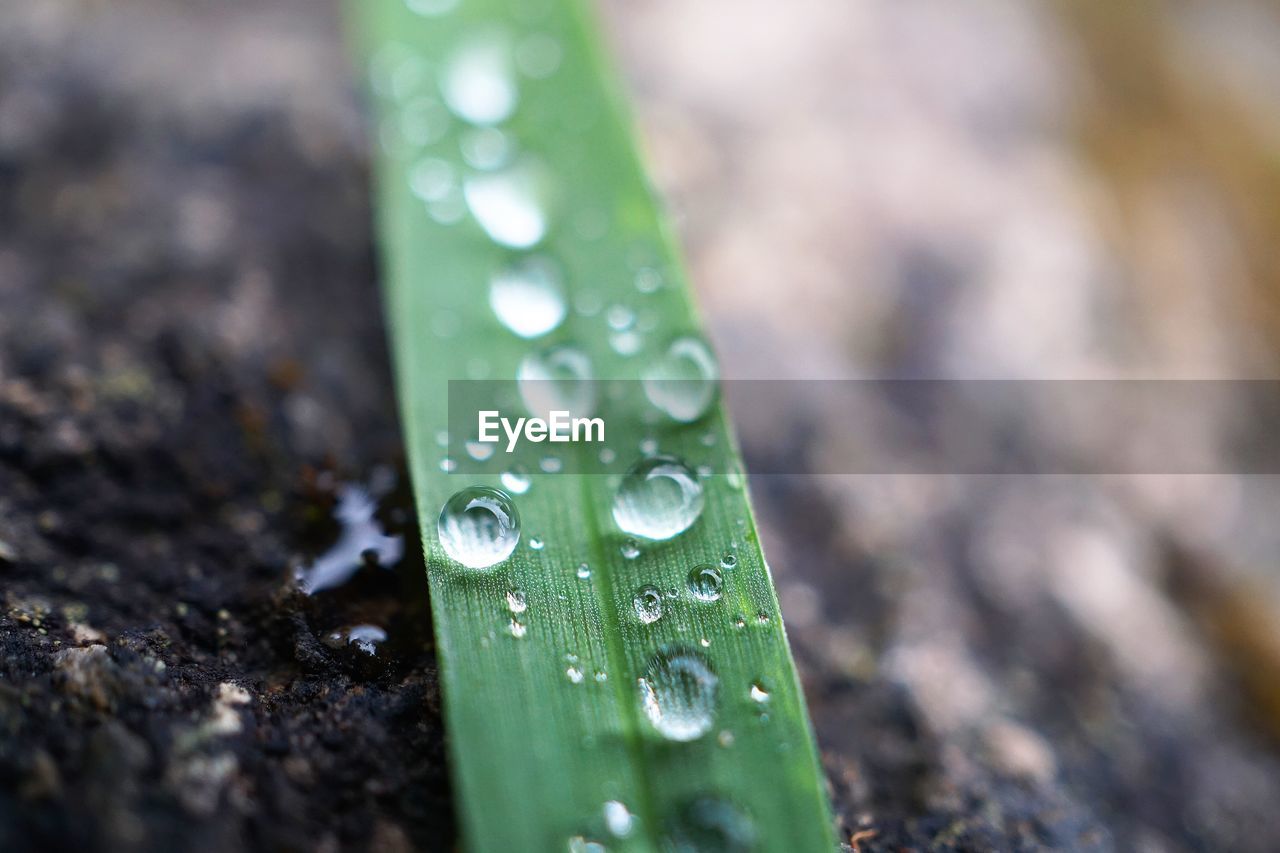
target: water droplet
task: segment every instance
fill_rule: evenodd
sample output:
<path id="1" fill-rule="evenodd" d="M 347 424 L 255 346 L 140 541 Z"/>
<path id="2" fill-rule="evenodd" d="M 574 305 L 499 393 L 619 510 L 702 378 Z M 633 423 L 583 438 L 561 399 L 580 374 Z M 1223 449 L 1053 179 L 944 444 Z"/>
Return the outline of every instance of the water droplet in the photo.
<path id="1" fill-rule="evenodd" d="M 448 500 L 442 509 L 438 522 L 438 537 L 447 554 L 455 561 L 471 568 L 486 568 L 506 560 L 513 552 L 520 538 L 519 514 L 509 495 L 499 489 L 474 486 L 459 491 Z"/>
<path id="2" fill-rule="evenodd" d="M 604 465 L 611 465 L 617 458 L 616 452 L 610 448 L 603 448 L 599 454 L 599 461 Z"/>
<path id="3" fill-rule="evenodd" d="M 427 203 L 427 214 L 432 220 L 441 225 L 454 225 L 462 220 L 466 212 L 466 207 L 461 194 L 456 189 L 452 189 L 442 198 Z"/>
<path id="4" fill-rule="evenodd" d="M 499 123 L 509 117 L 517 104 L 517 88 L 511 66 L 510 53 L 505 39 L 493 34 L 466 43 L 449 58 L 440 83 L 442 94 L 450 110 L 461 119 L 477 125 L 489 125 Z"/>
<path id="5" fill-rule="evenodd" d="M 704 480 L 710 478 L 714 475 L 714 470 L 712 466 L 707 464 L 702 464 L 697 467 L 696 471 L 700 479 Z"/>
<path id="6" fill-rule="evenodd" d="M 563 468 L 563 463 L 560 458 L 553 455 L 548 455 L 543 457 L 539 462 L 539 469 L 545 473 L 558 473 Z"/>
<path id="7" fill-rule="evenodd" d="M 555 72 L 560 64 L 563 51 L 558 41 L 549 35 L 541 34 L 532 34 L 521 40 L 517 45 L 515 55 L 516 64 L 519 70 L 528 77 L 539 79 L 546 78 Z"/>
<path id="8" fill-rule="evenodd" d="M 601 670 L 597 670 L 594 674 L 594 681 L 604 683 L 608 678 L 607 672 Z"/>
<path id="9" fill-rule="evenodd" d="M 608 338 L 611 349 L 620 356 L 627 357 L 634 355 L 643 347 L 643 337 L 633 329 L 621 332 L 611 332 Z"/>
<path id="10" fill-rule="evenodd" d="M 735 463 L 733 463 L 728 473 L 727 478 L 728 484 L 735 490 L 741 490 L 745 482 L 745 477 L 739 466 Z"/>
<path id="11" fill-rule="evenodd" d="M 521 466 L 517 464 L 502 473 L 500 478 L 504 488 L 511 493 L 517 495 L 526 493 L 531 485 L 531 480 L 526 470 Z"/>
<path id="12" fill-rule="evenodd" d="M 637 271 L 635 275 L 635 285 L 638 291 L 645 294 L 653 293 L 661 287 L 662 283 L 662 276 L 655 269 L 646 267 Z"/>
<path id="13" fill-rule="evenodd" d="M 566 675 L 570 681 L 575 684 L 580 684 L 584 679 L 584 675 L 581 669 L 576 666 L 571 666 L 566 669 Z"/>
<path id="14" fill-rule="evenodd" d="M 718 735 L 717 740 L 720 746 L 726 748 L 730 747 L 733 745 L 735 738 L 731 731 L 727 730 L 722 730 Z"/>
<path id="15" fill-rule="evenodd" d="M 587 563 L 581 563 L 576 570 L 577 578 L 585 580 L 591 578 L 591 572 Z"/>
<path id="16" fill-rule="evenodd" d="M 690 592 L 697 600 L 705 602 L 714 602 L 720 599 L 723 587 L 723 580 L 719 570 L 709 565 L 704 565 L 693 568 L 688 576 L 688 585 Z"/>
<path id="17" fill-rule="evenodd" d="M 485 127 L 470 130 L 459 139 L 459 147 L 464 161 L 474 168 L 483 171 L 489 171 L 505 166 L 510 162 L 513 150 L 513 144 L 509 136 L 498 129 Z"/>
<path id="18" fill-rule="evenodd" d="M 681 809 L 676 819 L 668 827 L 661 849 L 678 853 L 744 853 L 756 849 L 757 835 L 752 821 L 738 806 L 717 797 L 700 797 Z"/>
<path id="19" fill-rule="evenodd" d="M 538 537 L 532 537 L 529 542 L 529 547 L 534 550 L 542 550 L 544 546 L 544 543 L 542 539 Z"/>
<path id="20" fill-rule="evenodd" d="M 713 447 L 717 442 L 717 434 L 711 431 L 709 431 L 701 436 L 700 441 L 703 446 L 708 447 Z"/>
<path id="21" fill-rule="evenodd" d="M 737 563 L 737 559 L 735 555 L 731 553 L 726 553 L 721 560 L 721 566 L 726 569 L 731 569 L 735 567 Z"/>
<path id="22" fill-rule="evenodd" d="M 399 130 L 405 141 L 415 146 L 425 146 L 437 142 L 448 131 L 451 122 L 447 109 L 433 96 L 416 97 L 405 104 L 399 116 Z"/>
<path id="23" fill-rule="evenodd" d="M 450 457 L 446 456 L 440 460 L 439 467 L 440 470 L 445 473 L 453 473 L 457 468 L 457 461 Z"/>
<path id="24" fill-rule="evenodd" d="M 654 586 L 644 586 L 637 591 L 633 598 L 633 608 L 640 621 L 645 624 L 651 624 L 661 618 L 663 612 L 662 603 L 662 594 Z"/>
<path id="25" fill-rule="evenodd" d="M 447 430 L 440 430 L 436 432 L 435 437 L 436 442 L 439 447 L 447 447 L 449 443 L 449 434 Z"/>
<path id="26" fill-rule="evenodd" d="M 443 15 L 453 10 L 460 0 L 407 0 L 406 6 L 412 11 L 418 14 L 429 17 Z"/>
<path id="27" fill-rule="evenodd" d="M 759 611 L 756 617 L 757 624 L 762 625 L 768 624 L 770 620 L 770 614 L 764 611 Z"/>
<path id="28" fill-rule="evenodd" d="M 519 249 L 531 248 L 542 239 L 547 229 L 546 198 L 548 194 L 549 182 L 541 169 L 526 159 L 498 171 L 473 174 L 464 179 L 463 192 L 467 206 L 478 223 L 492 240 L 504 246 Z"/>
<path id="29" fill-rule="evenodd" d="M 701 646 L 705 648 L 711 646 L 711 640 L 705 637 L 699 640 Z"/>
<path id="30" fill-rule="evenodd" d="M 584 417 L 593 413 L 596 403 L 596 386 L 592 376 L 592 362 L 585 352 L 572 345 L 564 345 L 530 353 L 523 358 L 517 369 L 517 387 L 527 411 L 533 416 L 548 420 L 552 411 L 569 411 L 571 417 Z"/>
<path id="31" fill-rule="evenodd" d="M 677 422 L 688 423 L 698 420 L 709 410 L 715 398 L 719 369 L 714 357 L 707 346 L 700 339 L 688 336 L 675 339 L 660 359 L 646 369 L 643 378 L 644 391 L 650 402 Z"/>
<path id="32" fill-rule="evenodd" d="M 645 437 L 639 444 L 639 449 L 642 455 L 647 456 L 652 456 L 656 454 L 658 450 L 658 443 L 656 439 L 652 437 Z"/>
<path id="33" fill-rule="evenodd" d="M 535 257 L 525 259 L 493 275 L 490 280 L 489 301 L 493 312 L 504 326 L 522 338 L 535 338 L 546 334 L 560 325 L 566 315 L 566 303 L 560 274 L 554 265 L 545 259 Z"/>
<path id="34" fill-rule="evenodd" d="M 624 331 L 632 326 L 635 320 L 635 316 L 631 309 L 624 305 L 619 304 L 611 305 L 606 313 L 606 321 L 610 328 L 616 331 Z"/>
<path id="35" fill-rule="evenodd" d="M 484 461 L 492 457 L 496 447 L 495 443 L 475 441 L 474 440 L 465 442 L 465 448 L 468 454 L 473 460 L 480 461 Z"/>
<path id="36" fill-rule="evenodd" d="M 733 623 L 735 627 L 740 629 L 745 627 L 746 623 L 746 619 L 744 615 L 738 614 L 734 617 L 734 621 Z"/>
<path id="37" fill-rule="evenodd" d="M 521 590 L 511 590 L 506 593 L 506 600 L 509 610 L 513 613 L 524 613 L 527 609 L 527 595 Z"/>
<path id="38" fill-rule="evenodd" d="M 607 853 L 607 848 L 600 842 L 586 838 L 582 836 L 573 836 L 568 839 L 567 844 L 568 853 Z"/>
<path id="39" fill-rule="evenodd" d="M 615 523 L 625 532 L 653 540 L 667 540 L 683 532 L 693 525 L 702 512 L 704 501 L 702 487 L 693 473 L 679 458 L 660 455 L 640 460 L 627 472 L 615 494 L 612 511 Z"/>
<path id="40" fill-rule="evenodd" d="M 638 679 L 641 705 L 651 724 L 662 736 L 675 741 L 692 741 L 702 736 L 712 727 L 716 710 L 718 679 L 703 658 L 697 652 L 679 650 L 672 652 L 661 652 L 653 658 L 644 676 Z"/>
<path id="41" fill-rule="evenodd" d="M 621 555 L 626 559 L 631 560 L 637 558 L 641 552 L 639 545 L 635 539 L 628 538 L 621 543 L 620 548 Z"/>
<path id="42" fill-rule="evenodd" d="M 523 623 L 514 618 L 512 618 L 509 623 L 508 629 L 511 636 L 517 639 L 523 638 L 527 632 L 527 626 Z"/>
<path id="43" fill-rule="evenodd" d="M 631 834 L 635 820 L 633 815 L 624 804 L 615 800 L 605 802 L 603 811 L 606 827 L 611 834 L 618 838 L 624 838 Z"/>
<path id="44" fill-rule="evenodd" d="M 412 169 L 409 176 L 410 188 L 414 195 L 427 203 L 443 199 L 456 189 L 456 177 L 453 165 L 447 161 L 438 158 L 428 157 L 419 161 Z"/>
<path id="45" fill-rule="evenodd" d="M 752 701 L 761 704 L 767 703 L 770 699 L 770 694 L 760 681 L 754 681 L 750 687 L 749 694 Z"/>

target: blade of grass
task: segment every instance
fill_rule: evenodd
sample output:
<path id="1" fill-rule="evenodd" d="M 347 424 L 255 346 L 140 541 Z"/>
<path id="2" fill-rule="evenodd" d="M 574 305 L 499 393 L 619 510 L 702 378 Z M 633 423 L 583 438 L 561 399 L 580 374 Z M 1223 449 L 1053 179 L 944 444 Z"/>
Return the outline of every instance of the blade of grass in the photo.
<path id="1" fill-rule="evenodd" d="M 600 375 L 633 379 L 667 339 L 699 328 L 674 245 L 641 169 L 628 119 L 586 4 L 572 0 L 351 0 L 347 11 L 368 62 L 377 122 L 376 205 L 385 297 L 405 433 L 426 552 L 456 791 L 467 845 L 477 851 L 588 849 L 593 840 L 617 850 L 750 849 L 800 851 L 833 849 L 832 825 L 807 715 L 740 474 L 705 479 L 706 508 L 692 529 L 629 560 L 619 552 L 625 538 L 611 520 L 614 479 L 587 473 L 532 474 L 529 492 L 514 497 L 523 521 L 521 542 L 510 559 L 487 571 L 467 570 L 448 558 L 437 537 L 436 520 L 446 499 L 466 485 L 500 486 L 497 476 L 450 474 L 438 435 L 448 428 L 448 381 L 465 378 L 510 377 L 531 349 L 570 341 L 590 356 Z M 470 146 L 473 162 L 485 141 L 500 148 L 510 143 L 545 166 L 548 228 L 535 250 L 563 267 L 572 310 L 557 329 L 534 343 L 517 337 L 495 318 L 486 292 L 490 274 L 513 258 L 467 212 L 452 178 L 473 170 L 458 152 Z M 692 742 L 675 742 L 658 733 L 642 706 L 639 682 L 663 650 L 686 649 L 713 669 L 718 686 L 712 730 Z M 444 109 L 439 80 L 462 50 L 497 50 L 516 86 L 517 107 L 499 124 L 503 135 L 483 134 Z M 697 426 L 662 430 L 661 449 L 697 463 L 712 445 L 734 456 L 732 436 L 718 405 Z M 653 322 L 639 353 L 624 358 L 610 344 L 602 305 L 634 307 Z M 692 566 L 719 563 L 727 553 L 736 559 L 717 602 L 693 602 L 684 588 Z M 642 584 L 678 591 L 651 625 L 637 619 L 632 597 Z M 632 448 L 651 428 L 638 422 L 616 425 Z"/>

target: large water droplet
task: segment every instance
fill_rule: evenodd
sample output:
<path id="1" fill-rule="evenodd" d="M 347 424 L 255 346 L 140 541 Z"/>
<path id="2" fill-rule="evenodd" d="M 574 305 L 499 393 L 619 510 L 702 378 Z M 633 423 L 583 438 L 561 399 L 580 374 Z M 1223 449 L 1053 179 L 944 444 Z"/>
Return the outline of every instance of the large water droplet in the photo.
<path id="1" fill-rule="evenodd" d="M 466 205 L 478 223 L 492 240 L 504 246 L 519 249 L 530 248 L 542 239 L 547 229 L 547 199 L 549 183 L 542 169 L 533 162 L 526 159 L 499 171 L 473 174 L 465 179 L 463 189 Z"/>
<path id="2" fill-rule="evenodd" d="M 509 48 L 505 39 L 494 34 L 466 43 L 449 58 L 440 82 L 442 94 L 450 110 L 461 119 L 479 125 L 497 124 L 509 117 L 515 108 L 517 100 L 517 92 Z"/>
<path id="3" fill-rule="evenodd" d="M 596 403 L 596 389 L 593 381 L 591 360 L 585 352 L 570 344 L 527 354 L 517 368 L 517 387 L 525 407 L 531 415 L 549 421 L 551 411 L 568 411 L 571 417 L 584 417 L 593 413 Z"/>
<path id="4" fill-rule="evenodd" d="M 653 658 L 644 676 L 638 679 L 642 709 L 652 725 L 662 736 L 675 741 L 692 741 L 704 735 L 713 725 L 716 710 L 718 679 L 703 658 L 695 652 L 680 650 L 672 652 L 661 652 Z"/>
<path id="5" fill-rule="evenodd" d="M 556 328 L 564 319 L 567 309 L 561 277 L 556 267 L 549 260 L 534 257 L 525 259 L 494 274 L 490 280 L 489 298 L 490 306 L 501 323 L 521 338 L 536 338 Z"/>
<path id="6" fill-rule="evenodd" d="M 695 475 L 684 462 L 673 456 L 660 455 L 643 459 L 632 467 L 624 477 L 615 494 L 612 510 L 614 521 L 625 532 L 655 540 L 669 539 L 685 531 L 698 519 L 704 504 L 703 489 Z"/>
<path id="7" fill-rule="evenodd" d="M 723 586 L 723 579 L 718 569 L 709 565 L 703 565 L 694 568 L 688 575 L 688 587 L 694 598 L 704 602 L 716 602 L 721 597 Z"/>
<path id="8" fill-rule="evenodd" d="M 705 343 L 695 337 L 681 337 L 672 342 L 663 355 L 643 373 L 643 385 L 646 396 L 653 405 L 677 421 L 686 423 L 696 421 L 709 410 L 715 398 L 719 371 L 715 358 Z"/>
<path id="9" fill-rule="evenodd" d="M 452 559 L 470 568 L 486 568 L 501 562 L 511 555 L 520 539 L 520 525 L 519 514 L 509 495 L 499 489 L 475 486 L 460 490 L 445 503 L 438 521 L 438 534 L 441 544 Z"/>
<path id="10" fill-rule="evenodd" d="M 633 608 L 640 621 L 645 624 L 651 624 L 660 619 L 663 613 L 662 594 L 658 589 L 652 586 L 645 586 L 637 590 L 633 598 Z"/>

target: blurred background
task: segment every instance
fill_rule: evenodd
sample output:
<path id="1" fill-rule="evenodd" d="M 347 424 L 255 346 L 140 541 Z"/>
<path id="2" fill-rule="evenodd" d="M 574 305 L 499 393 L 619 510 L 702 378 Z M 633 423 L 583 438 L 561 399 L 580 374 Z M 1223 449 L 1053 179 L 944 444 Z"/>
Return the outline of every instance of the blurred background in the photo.
<path id="1" fill-rule="evenodd" d="M 394 540 L 414 542 L 376 290 L 363 119 L 334 4 L 302 0 L 0 0 L 0 845 L 2 849 L 453 849 L 455 843 L 422 570 L 411 546 L 390 573 L 367 565 L 326 591 L 294 583 L 294 569 L 361 534 L 394 563 Z M 1280 6 L 1263 0 L 1041 0 L 790 0 L 608 0 L 600 6 L 633 96 L 649 162 L 677 220 L 709 330 L 728 378 L 1273 379 L 1280 344 Z M 1280 483 L 1267 476 L 836 476 L 843 421 L 746 410 L 734 412 L 749 459 L 793 459 L 796 475 L 756 477 L 751 484 L 846 840 L 857 850 L 1274 850 L 1280 847 Z M 1218 447 L 1213 418 L 1173 411 Z"/>

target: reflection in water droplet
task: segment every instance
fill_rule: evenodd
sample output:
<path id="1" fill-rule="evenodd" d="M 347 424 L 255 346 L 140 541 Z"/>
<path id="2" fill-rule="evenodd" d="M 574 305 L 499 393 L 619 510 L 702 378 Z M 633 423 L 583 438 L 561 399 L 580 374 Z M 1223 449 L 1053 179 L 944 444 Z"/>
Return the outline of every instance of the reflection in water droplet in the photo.
<path id="1" fill-rule="evenodd" d="M 641 552 L 639 545 L 636 540 L 629 538 L 620 543 L 620 554 L 626 559 L 631 560 L 637 558 Z"/>
<path id="2" fill-rule="evenodd" d="M 494 241 L 506 247 L 519 249 L 530 248 L 542 239 L 547 229 L 546 201 L 548 182 L 543 172 L 530 161 L 525 160 L 498 171 L 473 174 L 464 179 L 464 195 L 467 206 L 478 223 Z"/>
<path id="3" fill-rule="evenodd" d="M 625 838 L 630 834 L 634 826 L 634 817 L 624 804 L 614 799 L 605 803 L 603 811 L 606 827 L 613 836 L 619 838 Z"/>
<path id="4" fill-rule="evenodd" d="M 757 835 L 752 821 L 739 807 L 728 801 L 717 797 L 701 797 L 681 808 L 675 820 L 668 825 L 661 849 L 673 853 L 746 853 L 756 848 Z"/>
<path id="5" fill-rule="evenodd" d="M 539 79 L 547 77 L 554 73 L 559 66 L 563 52 L 558 41 L 549 35 L 541 34 L 532 34 L 521 40 L 517 45 L 515 55 L 516 64 L 520 72 L 531 78 Z"/>
<path id="6" fill-rule="evenodd" d="M 661 593 L 654 586 L 644 586 L 637 591 L 633 598 L 633 608 L 640 621 L 645 624 L 650 624 L 660 619 L 663 613 Z"/>
<path id="7" fill-rule="evenodd" d="M 521 590 L 511 590 L 506 593 L 507 606 L 512 613 L 524 613 L 527 609 L 527 598 L 525 593 Z"/>
<path id="8" fill-rule="evenodd" d="M 646 396 L 653 405 L 675 420 L 684 423 L 696 421 L 710 409 L 716 394 L 719 371 L 716 361 L 705 343 L 695 337 L 681 337 L 672 342 L 663 356 L 644 371 L 643 384 Z"/>
<path id="9" fill-rule="evenodd" d="M 596 404 L 596 385 L 593 379 L 591 358 L 582 350 L 572 345 L 561 345 L 545 350 L 532 352 L 524 357 L 517 368 L 517 388 L 526 409 L 533 416 L 549 420 L 551 411 L 568 411 L 571 417 L 587 417 L 594 411 Z"/>
<path id="10" fill-rule="evenodd" d="M 567 311 L 561 277 L 555 266 L 546 259 L 533 257 L 524 259 L 492 276 L 490 280 L 489 301 L 493 312 L 504 326 L 522 338 L 535 338 L 550 332 L 562 322 Z"/>
<path id="11" fill-rule="evenodd" d="M 694 598 L 704 602 L 713 602 L 719 600 L 722 594 L 723 580 L 719 570 L 709 565 L 697 566 L 688 575 L 688 587 Z"/>
<path id="12" fill-rule="evenodd" d="M 473 124 L 484 125 L 496 124 L 508 118 L 514 110 L 517 102 L 517 93 L 508 46 L 505 39 L 494 34 L 466 43 L 449 58 L 440 83 L 442 94 L 450 110 L 460 118 Z"/>
<path id="13" fill-rule="evenodd" d="M 614 521 L 624 532 L 655 540 L 666 540 L 678 535 L 691 527 L 701 514 L 704 502 L 702 487 L 689 467 L 676 457 L 660 455 L 640 460 L 627 472 L 615 494 L 612 510 Z"/>
<path id="14" fill-rule="evenodd" d="M 474 486 L 459 491 L 448 500 L 442 509 L 437 526 L 438 537 L 444 549 L 453 560 L 471 568 L 486 568 L 506 560 L 513 552 L 520 538 L 520 526 L 519 515 L 509 495 L 499 489 Z"/>
<path id="15" fill-rule="evenodd" d="M 644 676 L 638 679 L 641 706 L 650 723 L 662 736 L 675 741 L 692 741 L 702 736 L 711 728 L 715 716 L 719 680 L 699 653 L 691 651 L 677 650 L 660 652 L 652 660 Z"/>
<path id="16" fill-rule="evenodd" d="M 531 480 L 526 469 L 518 463 L 502 473 L 500 478 L 503 485 L 510 493 L 518 495 L 526 493 L 531 485 Z"/>
<path id="17" fill-rule="evenodd" d="M 308 595 L 343 584 L 352 577 L 367 560 L 367 555 L 372 554 L 380 566 L 389 567 L 399 561 L 403 555 L 403 537 L 385 535 L 381 524 L 375 518 L 377 505 L 370 493 L 361 487 L 349 485 L 338 490 L 338 502 L 332 514 L 343 528 L 337 542 L 309 566 L 300 568 L 294 577 L 302 591 Z"/>

